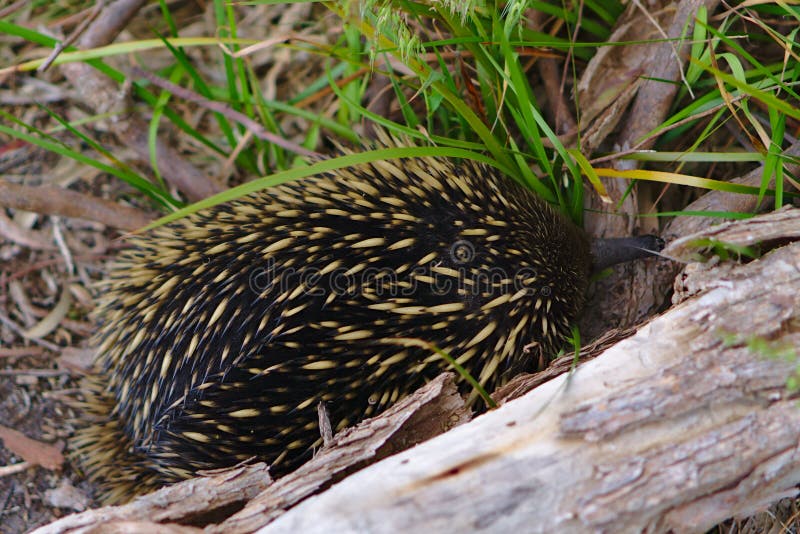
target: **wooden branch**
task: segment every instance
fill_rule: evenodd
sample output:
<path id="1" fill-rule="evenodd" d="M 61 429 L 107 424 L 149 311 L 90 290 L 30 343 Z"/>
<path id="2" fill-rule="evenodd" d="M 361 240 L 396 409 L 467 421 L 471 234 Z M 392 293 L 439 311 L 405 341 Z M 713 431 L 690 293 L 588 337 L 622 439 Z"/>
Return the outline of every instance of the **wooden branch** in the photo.
<path id="1" fill-rule="evenodd" d="M 704 253 L 712 250 L 711 243 L 715 242 L 732 245 L 739 247 L 754 247 L 758 249 L 776 242 L 800 240 L 800 209 L 787 206 L 779 210 L 752 218 L 745 223 L 733 222 L 723 223 L 709 227 L 701 232 L 677 239 L 669 243 L 662 253 L 671 258 L 686 262 L 702 258 Z M 710 243 L 704 245 L 703 241 Z"/>
<path id="2" fill-rule="evenodd" d="M 111 227 L 126 230 L 134 230 L 143 227 L 154 219 L 138 209 L 122 205 L 115 202 L 55 186 L 29 186 L 10 183 L 4 180 L 0 180 L 0 206 L 36 212 L 48 215 L 60 215 L 99 222 Z"/>
<path id="3" fill-rule="evenodd" d="M 179 532 L 169 527 L 180 527 L 174 523 L 188 524 L 202 522 L 202 518 L 213 517 L 214 512 L 221 513 L 231 507 L 238 509 L 271 483 L 266 464 L 259 463 L 251 466 L 241 466 L 221 471 L 211 476 L 198 478 L 170 486 L 121 506 L 110 506 L 91 510 L 67 516 L 34 531 L 38 534 L 64 533 L 85 534 L 96 532 Z M 146 528 L 134 530 L 126 530 L 132 522 L 138 522 L 145 518 L 151 526 L 161 523 L 162 529 Z"/>
<path id="4" fill-rule="evenodd" d="M 132 77 L 143 77 L 156 86 L 169 92 L 177 97 L 197 104 L 201 107 L 219 114 L 234 122 L 241 124 L 251 133 L 258 138 L 274 144 L 288 151 L 307 157 L 322 158 L 323 154 L 309 150 L 302 146 L 269 131 L 255 120 L 225 104 L 206 98 L 195 92 L 182 87 L 157 76 L 135 65 L 130 70 Z"/>
<path id="5" fill-rule="evenodd" d="M 708 192 L 684 208 L 685 212 L 761 212 L 768 208 L 775 198 L 767 196 L 760 201 L 756 195 L 737 194 L 716 190 Z M 672 246 L 671 242 L 677 239 L 698 234 L 720 224 L 721 220 L 715 217 L 701 217 L 675 217 L 665 228 L 661 235 L 670 243 L 664 252 L 666 256 L 685 260 L 684 251 L 678 249 L 680 245 Z M 783 151 L 784 167 L 784 175 L 797 175 L 800 171 L 800 164 L 793 163 L 800 155 L 800 140 L 796 140 Z M 652 281 L 653 287 L 668 287 L 680 269 L 680 264 L 666 264 L 657 271 Z M 730 181 L 731 183 L 756 187 L 760 186 L 763 178 L 764 168 L 763 163 L 751 171 Z M 774 187 L 774 179 L 770 182 L 769 187 Z M 704 234 L 709 237 L 722 238 L 709 234 Z"/>
<path id="6" fill-rule="evenodd" d="M 658 1 L 646 3 L 635 1 L 629 3 L 625 13 L 617 19 L 611 41 L 636 40 L 647 43 L 640 46 L 608 48 L 599 50 L 587 67 L 578 84 L 582 109 L 582 122 L 590 111 L 603 103 L 607 106 L 581 136 L 580 143 L 584 153 L 591 154 L 611 132 L 618 128 L 619 134 L 613 137 L 614 145 L 624 150 L 632 147 L 649 148 L 657 138 L 649 133 L 665 120 L 679 89 L 690 50 L 690 38 L 698 9 L 704 6 L 711 14 L 720 0 L 680 0 L 676 2 Z M 671 281 L 677 273 L 664 262 L 640 261 L 616 266 L 612 275 L 596 281 L 596 289 L 589 303 L 590 312 L 581 323 L 581 333 L 590 340 L 611 327 L 625 328 L 638 324 L 661 308 L 666 300 Z M 587 194 L 588 207 L 585 211 L 585 226 L 594 237 L 628 236 L 641 232 L 643 220 L 637 216 L 646 211 L 654 199 L 654 188 L 635 186 L 628 180 L 616 178 L 603 181 L 613 204 L 604 204 L 597 194 Z M 617 169 L 630 169 L 638 166 L 637 162 L 617 159 L 611 165 Z M 658 223 L 650 230 L 657 231 Z"/>
<path id="7" fill-rule="evenodd" d="M 116 0 L 111 5 L 105 6 L 98 17 L 92 23 L 85 32 L 81 35 L 80 44 L 81 48 L 94 48 L 109 44 L 122 32 L 129 22 L 146 3 L 146 0 Z"/>
<path id="8" fill-rule="evenodd" d="M 684 208 L 688 212 L 740 212 L 744 213 L 768 210 L 770 205 L 774 206 L 774 198 L 768 195 L 760 203 L 756 195 L 737 194 L 724 191 L 714 190 L 708 192 Z M 716 217 L 676 217 L 666 227 L 662 236 L 669 240 L 703 231 L 711 226 L 717 225 L 721 220 Z M 796 140 L 782 152 L 784 164 L 784 175 L 797 175 L 800 171 L 800 164 L 792 162 L 800 158 L 800 140 Z M 746 174 L 732 179 L 730 183 L 755 187 L 760 187 L 763 179 L 764 169 L 763 163 Z M 774 179 L 769 184 L 770 189 L 774 187 Z"/>
<path id="9" fill-rule="evenodd" d="M 651 134 L 643 144 L 639 142 L 666 119 L 679 88 L 690 86 L 683 76 L 690 53 L 691 41 L 688 37 L 694 24 L 697 12 L 704 7 L 709 14 L 716 10 L 719 0 L 681 0 L 677 2 L 664 1 L 651 3 L 646 7 L 640 2 L 631 3 L 637 13 L 638 24 L 647 28 L 656 42 L 645 44 L 641 53 L 642 81 L 615 144 L 625 147 L 635 146 L 640 149 L 650 149 L 658 138 Z M 618 160 L 614 167 L 619 169 L 631 167 L 630 162 L 622 162 Z M 662 17 L 664 21 L 663 28 L 658 18 Z M 656 40 L 657 36 L 666 40 Z"/>
<path id="10" fill-rule="evenodd" d="M 446 372 L 405 400 L 392 407 L 382 416 L 371 419 L 336 436 L 333 445 L 296 471 L 278 480 L 274 485 L 251 502 L 241 511 L 217 526 L 207 528 L 208 533 L 231 534 L 252 532 L 279 516 L 287 509 L 363 466 L 383 458 L 440 434 L 445 430 L 468 421 L 472 414 L 465 406 L 455 387 L 453 374 Z"/>

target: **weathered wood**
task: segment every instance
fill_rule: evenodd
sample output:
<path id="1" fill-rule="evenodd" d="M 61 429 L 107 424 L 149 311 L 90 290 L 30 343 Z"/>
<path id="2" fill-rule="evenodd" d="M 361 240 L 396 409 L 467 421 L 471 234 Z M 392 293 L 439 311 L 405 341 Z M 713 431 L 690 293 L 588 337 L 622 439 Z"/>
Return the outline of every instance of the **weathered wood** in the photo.
<path id="1" fill-rule="evenodd" d="M 734 245 L 740 247 L 754 247 L 760 250 L 764 244 L 769 245 L 782 242 L 800 239 L 800 210 L 790 206 L 786 206 L 779 210 L 752 218 L 746 221 L 730 222 L 724 222 L 707 228 L 698 233 L 693 234 L 671 241 L 661 253 L 667 257 L 682 261 L 695 261 L 699 258 L 703 258 L 703 252 L 711 251 L 713 242 Z"/>
<path id="2" fill-rule="evenodd" d="M 70 515 L 33 531 L 36 534 L 90 534 L 104 532 L 151 532 L 155 533 L 196 532 L 197 528 L 184 527 L 177 524 L 206 523 L 212 520 L 214 511 L 224 514 L 229 507 L 240 508 L 270 484 L 267 465 L 260 463 L 250 466 L 241 466 L 221 471 L 212 476 L 200 477 L 167 487 L 121 506 L 109 506 Z M 161 525 L 157 530 L 153 525 Z M 145 523 L 150 526 L 144 528 Z"/>
<path id="3" fill-rule="evenodd" d="M 690 54 L 692 29 L 698 9 L 704 8 L 713 13 L 719 0 L 657 0 L 646 3 L 631 2 L 615 23 L 610 41 L 636 41 L 647 44 L 628 47 L 601 47 L 589 63 L 577 84 L 581 109 L 581 126 L 598 111 L 598 115 L 580 137 L 580 149 L 585 154 L 592 154 L 604 143 L 611 143 L 623 152 L 629 149 L 648 149 L 655 143 L 657 126 L 665 121 L 683 81 L 683 73 Z M 651 316 L 665 302 L 671 279 L 677 274 L 669 263 L 649 260 L 616 265 L 611 275 L 596 281 L 587 306 L 589 311 L 580 323 L 583 339 L 593 339 L 611 328 L 629 328 Z M 593 191 L 585 191 L 584 226 L 593 237 L 621 237 L 658 231 L 658 224 L 638 215 L 658 211 L 653 205 L 660 188 L 620 178 L 602 180 L 612 203 L 606 203 Z M 616 170 L 628 170 L 640 167 L 641 161 L 615 159 L 610 162 Z"/>

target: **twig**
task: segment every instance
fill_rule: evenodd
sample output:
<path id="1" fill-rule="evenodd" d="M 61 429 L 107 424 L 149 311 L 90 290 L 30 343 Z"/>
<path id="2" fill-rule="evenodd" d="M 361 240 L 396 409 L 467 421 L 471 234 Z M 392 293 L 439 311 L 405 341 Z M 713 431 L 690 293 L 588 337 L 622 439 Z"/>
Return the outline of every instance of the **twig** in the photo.
<path id="1" fill-rule="evenodd" d="M 96 221 L 111 227 L 126 230 L 134 230 L 146 225 L 153 219 L 138 209 L 120 205 L 114 202 L 54 186 L 29 186 L 14 184 L 0 179 L 0 206 L 30 211 L 50 215 L 59 215 Z"/>
<path id="2" fill-rule="evenodd" d="M 0 10 L 0 19 L 4 18 L 10 15 L 19 9 L 23 7 L 29 3 L 29 0 L 20 0 Z"/>
<path id="3" fill-rule="evenodd" d="M 138 11 L 146 2 L 146 0 L 117 0 L 105 8 L 82 35 L 80 45 L 83 48 L 92 48 L 102 46 L 111 43 Z"/>
<path id="4" fill-rule="evenodd" d="M 69 370 L 47 369 L 0 369 L 0 376 L 26 376 L 43 377 L 41 378 L 49 377 L 66 376 L 72 374 Z"/>
<path id="5" fill-rule="evenodd" d="M 28 462 L 22 462 L 18 463 L 4 466 L 0 466 L 0 477 L 2 477 L 15 474 L 26 470 L 32 466 L 32 464 Z"/>
<path id="6" fill-rule="evenodd" d="M 633 2 L 650 22 L 651 22 L 664 40 L 670 47 L 672 51 L 672 55 L 676 62 L 679 75 L 690 96 L 694 99 L 694 94 L 690 85 L 686 79 L 683 67 L 683 61 L 679 55 L 678 51 L 667 33 L 653 16 L 639 0 L 633 0 Z"/>
<path id="7" fill-rule="evenodd" d="M 96 4 L 86 19 L 83 20 L 70 36 L 57 44 L 48 58 L 37 68 L 37 72 L 41 73 L 48 69 L 52 63 L 65 48 L 73 43 L 87 28 L 97 17 L 101 12 L 105 4 L 105 0 L 98 0 Z"/>
<path id="8" fill-rule="evenodd" d="M 40 347 L 14 347 L 4 348 L 0 347 L 0 358 L 11 358 L 34 357 L 44 355 L 44 350 Z"/>
<path id="9" fill-rule="evenodd" d="M 97 113 L 111 115 L 110 128 L 121 144 L 128 146 L 142 161 L 149 161 L 151 154 L 147 122 L 138 115 L 130 112 L 133 106 L 128 95 L 120 91 L 118 84 L 85 63 L 70 63 L 61 66 L 62 71 L 76 90 L 80 98 Z M 186 194 L 188 200 L 198 200 L 220 192 L 222 188 L 212 179 L 187 161 L 175 150 L 160 142 L 156 148 L 157 164 L 165 180 Z M 82 36 L 79 43 L 81 48 L 93 48 L 110 43 L 144 4 L 145 0 L 119 0 L 108 5 Z"/>
<path id="10" fill-rule="evenodd" d="M 40 232 L 24 229 L 15 224 L 3 211 L 0 211 L 0 236 L 4 237 L 10 241 L 27 247 L 36 250 L 52 250 L 56 247 L 42 236 Z M 0 193 L 2 193 L 2 187 L 0 187 Z M 1 206 L 3 201 L 0 201 Z"/>
<path id="11" fill-rule="evenodd" d="M 20 327 L 12 320 L 2 312 L 0 312 L 0 321 L 13 331 L 19 335 L 25 337 L 24 329 Z M 57 345 L 43 339 L 33 338 L 28 339 L 34 343 L 38 344 L 54 352 L 58 352 L 62 349 Z M 6 372 L 0 371 L 0 374 L 15 374 L 10 371 Z"/>
<path id="12" fill-rule="evenodd" d="M 654 137 L 646 137 L 627 150 L 619 151 L 611 154 L 590 159 L 590 163 L 595 164 L 606 161 L 610 161 L 618 159 L 622 156 L 635 153 L 640 152 L 642 146 L 651 142 Z M 700 118 L 716 113 L 720 108 L 725 107 L 724 103 L 715 106 L 707 110 L 678 121 L 664 128 L 658 132 L 658 136 L 662 134 L 690 122 L 696 121 Z M 733 97 L 732 102 L 742 100 L 747 95 L 740 95 Z"/>
<path id="13" fill-rule="evenodd" d="M 68 273 L 74 273 L 74 267 L 73 256 L 64 238 L 63 231 L 62 233 L 60 218 L 57 216 L 52 217 L 54 239 L 65 261 Z"/>
<path id="14" fill-rule="evenodd" d="M 25 265 L 25 266 L 9 274 L 4 273 L 5 277 L 3 280 L 5 284 L 23 277 L 28 274 L 50 266 L 57 265 L 64 263 L 64 257 L 57 256 L 52 258 Z M 80 262 L 93 262 L 111 258 L 114 256 L 104 253 L 90 254 L 76 256 L 74 259 Z M 118 249 L 123 247 L 114 247 Z"/>
<path id="15" fill-rule="evenodd" d="M 547 58 L 543 58 L 538 61 L 537 65 L 544 85 L 547 96 L 553 108 L 552 112 L 555 122 L 557 134 L 571 134 L 574 136 L 577 131 L 577 124 L 564 97 L 564 86 L 559 80 L 557 64 L 555 59 Z"/>

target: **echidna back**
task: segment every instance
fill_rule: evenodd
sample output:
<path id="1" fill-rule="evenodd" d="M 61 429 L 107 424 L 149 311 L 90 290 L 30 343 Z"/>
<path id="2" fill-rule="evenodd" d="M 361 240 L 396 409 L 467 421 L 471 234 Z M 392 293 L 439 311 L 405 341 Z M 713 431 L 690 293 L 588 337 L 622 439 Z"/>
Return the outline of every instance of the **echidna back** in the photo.
<path id="1" fill-rule="evenodd" d="M 97 393 L 127 440 L 129 451 L 157 483 L 185 478 L 198 469 L 221 467 L 256 455 L 284 472 L 308 458 L 320 441 L 316 406 L 325 401 L 337 430 L 379 412 L 448 367 L 439 356 L 403 341 L 411 338 L 424 340 L 448 352 L 488 389 L 492 390 L 520 370 L 533 368 L 533 358 L 522 350 L 533 342 L 546 354 L 558 347 L 582 307 L 590 261 L 587 241 L 580 230 L 527 190 L 485 165 L 432 158 L 415 158 L 346 169 L 286 184 L 190 216 L 133 240 L 114 267 L 99 312 L 97 372 L 106 389 Z"/>

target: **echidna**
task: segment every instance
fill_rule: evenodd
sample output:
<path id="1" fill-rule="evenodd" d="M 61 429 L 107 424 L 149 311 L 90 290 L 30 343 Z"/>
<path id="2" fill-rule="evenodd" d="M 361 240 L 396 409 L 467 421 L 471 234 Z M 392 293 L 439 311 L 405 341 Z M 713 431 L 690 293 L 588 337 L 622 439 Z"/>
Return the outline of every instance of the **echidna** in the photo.
<path id="1" fill-rule="evenodd" d="M 227 466 L 256 455 L 280 474 L 305 462 L 321 442 L 316 405 L 324 401 L 337 430 L 378 413 L 449 366 L 435 353 L 396 342 L 400 338 L 420 338 L 448 352 L 489 391 L 535 361 L 522 347 L 535 343 L 545 355 L 557 349 L 581 310 L 592 261 L 589 243 L 583 232 L 528 190 L 488 166 L 474 162 L 424 157 L 371 164 L 327 173 L 272 188 L 190 216 L 131 239 L 132 247 L 119 256 L 99 306 L 100 329 L 97 338 L 96 369 L 88 402 L 99 421 L 76 435 L 77 454 L 87 474 L 101 485 L 106 502 L 120 502 L 143 490 L 191 476 L 197 470 Z"/>

